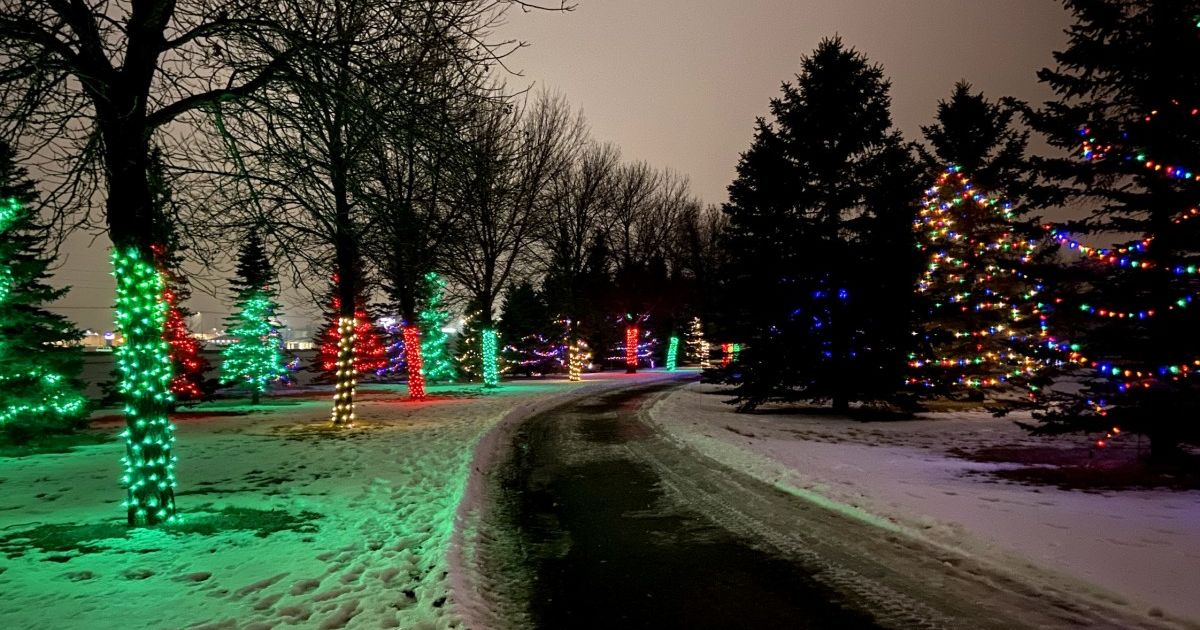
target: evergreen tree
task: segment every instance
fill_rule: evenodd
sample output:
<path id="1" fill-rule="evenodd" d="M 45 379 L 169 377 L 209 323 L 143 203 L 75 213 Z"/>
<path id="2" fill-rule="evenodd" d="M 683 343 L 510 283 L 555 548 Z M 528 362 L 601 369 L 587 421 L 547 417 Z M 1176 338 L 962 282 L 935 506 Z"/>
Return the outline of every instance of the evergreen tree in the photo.
<path id="1" fill-rule="evenodd" d="M 358 289 L 355 301 L 353 360 L 355 371 L 360 377 L 380 373 L 388 368 L 388 350 L 370 313 L 367 299 L 363 290 L 365 286 L 361 275 L 355 285 Z M 318 332 L 318 352 L 314 359 L 313 369 L 319 373 L 318 380 L 335 381 L 338 361 L 340 335 L 338 325 L 341 302 L 336 292 L 337 284 L 335 275 L 329 298 L 329 308 L 326 313 L 326 323 Z"/>
<path id="2" fill-rule="evenodd" d="M 209 361 L 201 354 L 202 344 L 191 334 L 186 319 L 195 314 L 182 305 L 191 297 L 190 284 L 183 269 L 185 246 L 180 238 L 177 227 L 178 219 L 172 192 L 167 178 L 165 162 L 160 149 L 154 148 L 151 153 L 148 171 L 152 207 L 161 219 L 156 223 L 160 228 L 152 248 L 157 263 L 166 285 L 162 296 L 167 306 L 164 335 L 173 369 L 170 389 L 176 401 L 198 400 L 212 393 L 215 384 L 205 376 L 211 368 Z"/>
<path id="3" fill-rule="evenodd" d="M 1200 382 L 1193 376 L 1200 367 L 1200 330 L 1196 309 L 1188 307 L 1199 288 L 1196 270 L 1200 263 L 1200 221 L 1190 220 L 1200 202 L 1200 71 L 1190 60 L 1200 54 L 1197 26 L 1200 4 L 1195 0 L 1067 0 L 1064 5 L 1074 18 L 1065 48 L 1055 53 L 1056 67 L 1040 70 L 1039 77 L 1057 96 L 1030 116 L 1030 123 L 1052 146 L 1072 153 L 1068 158 L 1038 158 L 1035 163 L 1046 184 L 1030 194 L 1043 207 L 1086 207 L 1092 212 L 1086 218 L 1055 229 L 1054 237 L 1075 255 L 1082 255 L 1055 297 L 1056 310 L 1049 318 L 1058 346 L 1091 376 L 1079 395 L 1060 392 L 1046 396 L 1047 410 L 1037 431 L 1139 432 L 1149 436 L 1155 458 L 1173 454 L 1180 443 L 1200 441 L 1200 426 L 1191 420 L 1200 414 Z M 1136 240 L 1105 247 L 1113 234 L 1136 234 Z"/>
<path id="4" fill-rule="evenodd" d="M 501 354 L 510 370 L 530 376 L 535 373 L 542 374 L 561 370 L 563 366 L 562 330 L 552 330 L 555 326 L 542 297 L 529 281 L 510 286 L 506 291 L 497 330 L 505 341 Z"/>
<path id="5" fill-rule="evenodd" d="M 244 243 L 239 254 L 233 286 L 236 312 L 227 322 L 227 333 L 237 340 L 222 351 L 221 380 L 223 384 L 236 384 L 251 391 L 252 404 L 258 404 L 261 395 L 269 390 L 270 384 L 284 375 L 286 370 L 281 352 L 282 345 L 276 319 L 279 309 L 275 276 L 261 239 L 257 233 L 251 232 Z"/>
<path id="6" fill-rule="evenodd" d="M 0 367 L 0 428 L 16 438 L 25 439 L 34 434 L 66 430 L 82 422 L 87 412 L 86 401 L 80 393 L 77 378 L 81 365 L 79 350 L 71 345 L 81 335 L 67 319 L 44 309 L 43 305 L 64 296 L 68 289 L 53 289 L 45 283 L 48 268 L 55 260 L 46 252 L 46 233 L 37 223 L 35 213 L 28 207 L 35 199 L 34 187 L 16 162 L 14 153 L 7 143 L 0 142 Z"/>
<path id="7" fill-rule="evenodd" d="M 802 63 L 802 71 L 771 104 L 772 122 L 759 119 L 753 144 L 742 156 L 724 211 L 730 220 L 727 238 L 731 311 L 726 317 L 747 327 L 738 337 L 747 342 L 738 362 L 730 366 L 725 380 L 737 384 L 736 394 L 743 410 L 769 400 L 831 400 L 837 409 L 845 409 L 851 401 L 893 398 L 900 384 L 909 335 L 907 311 L 886 299 L 914 283 L 916 268 L 906 262 L 884 259 L 879 253 L 913 250 L 910 226 L 915 214 L 913 182 L 895 174 L 912 173 L 912 156 L 891 124 L 889 86 L 881 68 L 835 38 L 824 40 Z"/>
<path id="8" fill-rule="evenodd" d="M 458 353 L 455 357 L 456 370 L 464 378 L 474 381 L 483 381 L 482 338 L 484 328 L 481 324 L 482 318 L 480 310 L 469 305 L 464 324 L 455 343 Z M 499 374 L 507 373 L 508 365 L 498 353 L 497 369 Z M 504 339 L 500 337 L 497 342 Z"/>
<path id="9" fill-rule="evenodd" d="M 1021 200 L 1029 185 L 1030 174 L 1026 157 L 1029 132 L 1014 123 L 1020 104 L 1010 99 L 994 102 L 987 99 L 982 92 L 973 92 L 970 84 L 961 80 L 954 87 L 951 97 L 938 103 L 935 124 L 920 128 L 931 149 L 922 147 L 920 151 L 928 171 L 935 177 L 939 176 L 948 165 L 954 165 L 977 186 L 989 191 L 1003 191 L 1006 200 L 1015 204 Z"/>
<path id="10" fill-rule="evenodd" d="M 444 306 L 445 280 L 432 271 L 424 276 L 425 291 L 418 315 L 418 324 L 421 330 L 421 342 L 425 376 L 427 380 L 435 382 L 451 382 L 458 378 L 449 346 L 449 336 L 444 330 L 450 317 Z"/>
<path id="11" fill-rule="evenodd" d="M 923 310 L 917 330 L 920 344 L 910 359 L 911 383 L 937 395 L 1016 384 L 1028 386 L 1046 364 L 1041 348 L 1046 342 L 1039 283 L 1029 278 L 1027 270 L 1046 253 L 1045 240 L 1029 235 L 1018 222 L 1011 203 L 975 186 L 956 165 L 946 169 L 927 193 L 925 204 L 916 227 L 920 249 L 926 256 L 926 267 L 917 286 Z"/>
<path id="12" fill-rule="evenodd" d="M 703 323 L 699 317 L 693 317 L 689 324 L 685 341 L 686 349 L 685 356 L 688 362 L 697 365 L 702 368 L 710 367 L 709 357 L 710 353 L 710 343 L 705 339 Z"/>

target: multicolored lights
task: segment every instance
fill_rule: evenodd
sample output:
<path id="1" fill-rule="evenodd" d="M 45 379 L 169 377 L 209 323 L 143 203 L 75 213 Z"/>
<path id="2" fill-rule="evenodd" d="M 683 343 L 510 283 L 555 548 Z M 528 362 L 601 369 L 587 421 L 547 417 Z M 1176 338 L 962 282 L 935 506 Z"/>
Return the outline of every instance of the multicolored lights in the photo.
<path id="1" fill-rule="evenodd" d="M 481 358 L 484 388 L 494 388 L 499 386 L 499 373 L 497 351 L 497 333 L 495 329 L 485 327 L 481 332 Z"/>
<path id="2" fill-rule="evenodd" d="M 403 339 L 408 378 L 407 383 L 410 398 L 414 400 L 422 400 L 426 397 L 425 386 L 424 364 L 422 353 L 421 332 L 418 326 L 406 324 L 403 328 Z"/>
<path id="3" fill-rule="evenodd" d="M 167 306 L 163 298 L 164 284 L 162 277 L 149 256 L 141 254 L 136 247 L 113 248 L 111 259 L 116 280 L 116 326 L 127 342 L 116 351 L 117 366 L 121 377 L 120 390 L 125 396 L 126 429 L 121 435 L 127 440 L 122 480 L 127 492 L 125 504 L 129 526 L 141 526 L 173 522 L 176 518 L 174 491 L 176 486 L 175 467 L 178 460 L 172 451 L 175 441 L 175 429 L 166 412 L 174 399 L 169 388 L 172 378 L 172 367 L 163 335 Z"/>

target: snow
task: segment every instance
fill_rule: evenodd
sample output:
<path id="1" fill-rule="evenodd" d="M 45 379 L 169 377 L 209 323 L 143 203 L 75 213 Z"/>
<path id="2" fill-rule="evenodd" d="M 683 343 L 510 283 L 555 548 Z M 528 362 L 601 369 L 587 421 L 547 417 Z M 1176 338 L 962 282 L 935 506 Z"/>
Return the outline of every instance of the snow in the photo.
<path id="1" fill-rule="evenodd" d="M 328 425 L 330 394 L 320 390 L 268 399 L 258 409 L 224 400 L 199 406 L 178 420 L 178 500 L 185 531 L 125 530 L 118 481 L 123 444 L 115 437 L 122 427 L 116 418 L 99 422 L 115 439 L 65 453 L 0 459 L 0 587 L 0 627 L 9 628 L 263 628 L 292 625 L 317 628 L 363 627 L 448 628 L 463 626 L 454 598 L 448 558 L 455 519 L 467 490 L 476 444 L 503 420 L 512 421 L 593 390 L 662 378 L 662 373 L 588 375 L 583 384 L 557 380 L 511 382 L 491 393 L 470 385 L 429 385 L 430 400 L 411 403 L 399 386 L 373 385 L 361 388 L 356 428 L 336 431 Z M 95 532 L 97 540 L 46 551 L 30 547 L 17 535 L 28 532 Z M 228 526 L 240 513 L 242 530 Z M 209 522 L 219 525 L 216 532 L 203 532 Z"/>
<path id="2" fill-rule="evenodd" d="M 1031 444 L 1082 445 L 1083 437 L 1032 438 L 1010 420 L 979 412 L 930 413 L 911 421 L 865 423 L 845 418 L 793 413 L 736 414 L 724 401 L 729 399 L 713 386 L 692 384 L 658 401 L 650 411 L 651 420 L 670 438 L 725 465 L 739 469 L 801 497 L 863 519 L 975 557 L 1031 583 L 1047 580 L 1082 597 L 1128 606 L 1142 614 L 1165 615 L 1193 624 L 1200 620 L 1200 582 L 1194 578 L 1200 562 L 1200 491 L 1141 490 L 1086 492 L 1004 482 L 986 473 L 1014 465 L 972 462 L 949 454 L 950 449 Z"/>

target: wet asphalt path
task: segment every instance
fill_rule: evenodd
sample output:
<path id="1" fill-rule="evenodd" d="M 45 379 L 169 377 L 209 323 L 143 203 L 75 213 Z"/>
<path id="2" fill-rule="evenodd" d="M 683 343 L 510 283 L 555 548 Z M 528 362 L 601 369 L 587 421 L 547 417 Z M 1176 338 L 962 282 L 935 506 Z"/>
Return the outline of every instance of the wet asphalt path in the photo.
<path id="1" fill-rule="evenodd" d="M 681 628 L 931 628 L 1136 627 L 1142 624 L 1096 613 L 1039 589 L 1034 589 L 898 535 L 790 495 L 685 450 L 652 429 L 643 416 L 653 401 L 681 383 L 668 382 L 604 393 L 526 419 L 513 438 L 511 456 L 500 471 L 485 570 L 497 587 L 498 626 L 516 628 L 568 629 Z"/>

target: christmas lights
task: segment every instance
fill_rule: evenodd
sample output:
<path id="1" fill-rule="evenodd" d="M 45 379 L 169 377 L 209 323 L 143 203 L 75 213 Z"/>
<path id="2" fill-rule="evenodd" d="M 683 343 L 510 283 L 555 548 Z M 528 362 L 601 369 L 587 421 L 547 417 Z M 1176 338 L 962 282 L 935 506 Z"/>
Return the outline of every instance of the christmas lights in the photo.
<path id="1" fill-rule="evenodd" d="M 958 387 L 995 387 L 1031 377 L 1051 363 L 1041 356 L 1046 320 L 1039 297 L 1042 287 L 1019 270 L 1042 252 L 1042 244 L 1036 240 L 1020 238 L 1014 234 L 1015 215 L 1011 203 L 977 190 L 955 165 L 943 171 L 935 186 L 929 189 L 914 228 L 919 236 L 919 246 L 930 258 L 917 285 L 918 294 L 925 297 L 930 315 L 917 333 L 923 351 L 909 355 L 909 369 L 936 372 L 938 376 L 913 376 L 906 379 L 907 384 L 942 390 Z"/>
<path id="2" fill-rule="evenodd" d="M 677 368 L 677 355 L 679 343 L 680 342 L 679 337 L 673 335 L 670 337 L 667 351 L 666 364 L 666 371 L 675 371 Z"/>
<path id="3" fill-rule="evenodd" d="M 0 201 L 0 364 L 7 368 L 0 376 L 0 426 L 20 426 L 29 431 L 42 429 L 61 430 L 69 428 L 87 412 L 86 399 L 77 391 L 72 377 L 79 371 L 79 351 L 64 344 L 77 338 L 77 330 L 63 317 L 44 310 L 40 305 L 62 296 L 67 291 L 52 289 L 41 282 L 54 260 L 41 255 L 45 245 L 44 236 L 36 236 L 31 215 L 19 199 L 10 197 Z M 7 175 L 12 164 L 4 147 L 0 144 L 0 175 Z M 0 186 L 12 186 L 18 182 L 0 181 Z"/>
<path id="4" fill-rule="evenodd" d="M 627 373 L 636 373 L 638 365 L 638 353 L 639 327 L 635 324 L 627 324 L 625 331 L 625 362 Z"/>
<path id="5" fill-rule="evenodd" d="M 450 382 L 457 378 L 455 367 L 448 350 L 448 335 L 443 331 L 450 316 L 443 309 L 445 281 L 434 272 L 425 275 L 426 293 L 423 307 L 418 314 L 418 322 L 420 326 L 424 375 L 428 381 L 439 382 Z"/>
<path id="6" fill-rule="evenodd" d="M 246 292 L 245 296 L 239 300 L 239 311 L 226 333 L 236 340 L 222 350 L 221 379 L 223 384 L 239 384 L 251 392 L 252 404 L 258 404 L 261 395 L 269 390 L 271 383 L 280 379 L 287 371 L 280 351 L 281 345 L 279 334 L 274 320 L 277 307 L 269 293 L 264 290 Z"/>
<path id="7" fill-rule="evenodd" d="M 403 329 L 403 338 L 407 368 L 408 378 L 407 384 L 410 398 L 417 400 L 425 399 L 425 376 L 423 370 L 423 364 L 421 334 L 419 327 L 412 325 L 405 325 Z"/>
<path id="8" fill-rule="evenodd" d="M 116 283 L 116 327 L 126 341 L 116 352 L 116 362 L 121 379 L 120 388 L 126 399 L 125 412 L 127 426 L 122 435 L 127 443 L 122 480 L 127 492 L 125 505 L 129 526 L 152 525 L 174 521 L 176 508 L 174 498 L 176 457 L 172 451 L 175 441 L 175 430 L 166 413 L 173 399 L 169 386 L 172 380 L 172 368 L 163 334 L 167 305 L 163 298 L 164 280 L 155 265 L 134 246 L 112 249 L 112 261 Z"/>
<path id="9" fill-rule="evenodd" d="M 494 388 L 499 386 L 499 374 L 497 352 L 497 332 L 491 328 L 484 328 L 481 332 L 481 353 L 483 384 L 485 388 Z"/>
<path id="10" fill-rule="evenodd" d="M 568 377 L 570 381 L 581 381 L 583 368 L 591 356 L 587 351 L 587 344 L 583 340 L 577 339 L 572 341 L 569 346 L 568 359 Z"/>
<path id="11" fill-rule="evenodd" d="M 337 345 L 338 349 L 335 378 L 335 389 L 331 421 L 336 426 L 352 426 L 355 418 L 354 409 L 354 397 L 356 392 L 357 374 L 354 348 L 355 344 L 356 318 L 339 317 L 338 322 L 337 335 Z"/>

